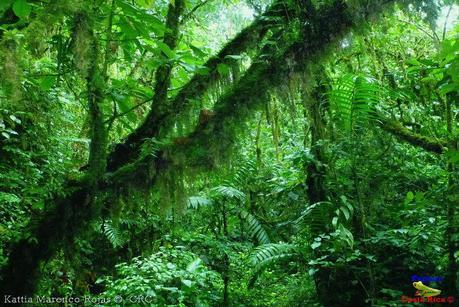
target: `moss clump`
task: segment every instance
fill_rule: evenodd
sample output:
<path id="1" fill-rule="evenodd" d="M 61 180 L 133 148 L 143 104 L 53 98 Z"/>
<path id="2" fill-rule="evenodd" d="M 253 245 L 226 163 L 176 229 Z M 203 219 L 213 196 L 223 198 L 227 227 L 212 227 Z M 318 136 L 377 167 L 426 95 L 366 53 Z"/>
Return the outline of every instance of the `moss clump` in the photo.
<path id="1" fill-rule="evenodd" d="M 82 77 L 87 77 L 89 73 L 90 68 L 95 55 L 94 46 L 95 44 L 92 29 L 89 23 L 89 18 L 85 12 L 79 12 L 75 14 L 74 22 L 74 26 L 72 35 L 73 43 L 74 64 L 79 71 Z"/>
<path id="2" fill-rule="evenodd" d="M 22 97 L 22 88 L 21 84 L 22 76 L 22 70 L 20 66 L 19 60 L 21 57 L 18 50 L 18 42 L 11 38 L 12 39 L 5 39 L 2 43 L 0 47 L 0 62 L 2 63 L 0 69 L 1 77 L 1 81 L 5 86 L 6 93 L 9 97 L 12 103 L 18 102 Z"/>

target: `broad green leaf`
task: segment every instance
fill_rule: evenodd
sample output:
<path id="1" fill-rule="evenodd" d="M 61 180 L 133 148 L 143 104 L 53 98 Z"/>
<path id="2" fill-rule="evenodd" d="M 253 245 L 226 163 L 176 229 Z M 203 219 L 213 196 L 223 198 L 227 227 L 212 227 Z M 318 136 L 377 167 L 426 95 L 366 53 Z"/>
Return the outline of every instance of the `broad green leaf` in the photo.
<path id="1" fill-rule="evenodd" d="M 408 203 L 412 201 L 414 198 L 415 197 L 413 192 L 409 191 L 406 195 L 405 201 Z"/>
<path id="2" fill-rule="evenodd" d="M 190 263 L 187 267 L 187 271 L 189 272 L 193 272 L 201 265 L 202 261 L 200 258 L 198 258 L 196 259 Z"/>
<path id="3" fill-rule="evenodd" d="M 52 76 L 45 76 L 40 82 L 40 87 L 43 91 L 47 91 L 52 88 L 52 87 L 55 83 L 56 79 L 56 77 Z"/>
<path id="4" fill-rule="evenodd" d="M 184 279 L 183 278 L 182 283 L 188 287 L 191 287 L 193 283 L 191 280 Z"/>
<path id="5" fill-rule="evenodd" d="M 189 45 L 189 46 L 192 50 L 195 55 L 199 57 L 203 58 L 207 56 L 207 53 L 203 52 L 200 48 L 197 47 L 192 44 Z"/>
<path id="6" fill-rule="evenodd" d="M 226 54 L 225 59 L 227 58 L 230 59 L 239 60 L 243 58 L 243 56 L 239 55 L 227 55 Z"/>
<path id="7" fill-rule="evenodd" d="M 229 74 L 230 72 L 229 66 L 225 64 L 221 64 L 223 63 L 217 65 L 217 70 L 220 75 L 224 76 Z"/>
<path id="8" fill-rule="evenodd" d="M 170 47 L 166 44 L 162 42 L 158 42 L 158 48 L 170 59 L 174 58 L 175 56 L 175 55 L 174 51 L 170 49 Z"/>
<path id="9" fill-rule="evenodd" d="M 321 246 L 321 242 L 314 242 L 311 244 L 311 248 L 314 249 L 315 249 Z"/>
<path id="10" fill-rule="evenodd" d="M 341 208 L 340 206 L 340 209 L 343 213 L 347 221 L 348 219 L 349 221 L 350 215 L 349 211 L 347 207 L 342 206 Z"/>
<path id="11" fill-rule="evenodd" d="M 21 17 L 19 18 L 24 19 L 30 15 L 31 11 L 31 7 L 27 2 L 26 0 L 16 0 L 13 5 L 12 9 L 16 16 Z"/>
<path id="12" fill-rule="evenodd" d="M 337 227 L 338 219 L 339 218 L 335 216 L 332 220 L 332 225 L 335 227 Z"/>
<path id="13" fill-rule="evenodd" d="M 9 118 L 14 122 L 18 124 L 21 124 L 21 120 L 14 115 L 10 115 Z"/>

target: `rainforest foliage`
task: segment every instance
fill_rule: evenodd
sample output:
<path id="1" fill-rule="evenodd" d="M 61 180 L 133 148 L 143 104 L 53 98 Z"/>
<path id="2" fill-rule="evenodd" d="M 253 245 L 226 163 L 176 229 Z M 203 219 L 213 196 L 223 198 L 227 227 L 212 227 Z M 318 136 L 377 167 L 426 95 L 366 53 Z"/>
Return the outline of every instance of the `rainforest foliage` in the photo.
<path id="1" fill-rule="evenodd" d="M 58 298 L 83 305 L 222 306 L 409 306 L 408 299 L 416 298 L 413 280 L 442 291 L 438 298 L 458 300 L 459 222 L 459 6 L 458 0 L 74 0 L 0 0 L 0 305 L 30 298 L 43 302 Z"/>

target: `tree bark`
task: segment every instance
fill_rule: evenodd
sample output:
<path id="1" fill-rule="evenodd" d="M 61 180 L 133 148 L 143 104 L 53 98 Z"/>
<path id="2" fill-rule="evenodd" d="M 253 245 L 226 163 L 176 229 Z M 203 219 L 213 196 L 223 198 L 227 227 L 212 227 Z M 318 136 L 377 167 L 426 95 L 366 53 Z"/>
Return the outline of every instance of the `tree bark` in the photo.
<path id="1" fill-rule="evenodd" d="M 388 119 L 382 116 L 378 116 L 378 120 L 380 125 L 382 129 L 392 134 L 396 137 L 403 141 L 407 142 L 415 146 L 423 148 L 427 151 L 439 154 L 443 153 L 447 148 L 451 146 L 446 140 L 440 139 L 435 139 L 424 136 L 413 132 L 395 120 Z"/>
<path id="2" fill-rule="evenodd" d="M 167 55 L 163 54 L 163 59 L 166 63 L 159 66 L 155 74 L 155 83 L 151 109 L 143 123 L 133 132 L 128 136 L 124 143 L 117 145 L 114 151 L 110 154 L 108 164 L 108 170 L 113 171 L 125 164 L 131 162 L 139 155 L 141 145 L 146 138 L 153 138 L 157 136 L 161 118 L 168 106 L 168 90 L 170 86 L 171 78 L 172 64 L 167 57 Z M 164 34 L 163 43 L 167 45 L 171 50 L 175 49 L 178 42 L 179 32 L 180 18 L 183 12 L 185 5 L 185 0 L 176 0 L 169 4 L 166 22 L 166 27 L 168 31 Z"/>
<path id="3" fill-rule="evenodd" d="M 447 226 L 445 234 L 447 244 L 448 258 L 448 262 L 445 279 L 445 289 L 450 296 L 459 293 L 457 285 L 458 271 L 458 265 L 454 254 L 458 251 L 458 239 L 456 239 L 459 229 L 456 220 L 456 208 L 459 197 L 458 193 L 454 191 L 454 185 L 457 184 L 457 178 L 454 177 L 455 169 L 455 165 L 451 162 L 447 162 L 448 180 L 448 186 L 446 198 L 446 208 Z M 446 125 L 449 139 L 452 139 L 454 134 L 453 127 L 454 127 L 453 122 L 452 110 L 451 105 L 459 101 L 459 94 L 455 93 L 448 94 L 445 102 L 446 106 Z M 457 146 L 455 150 L 459 149 Z"/>

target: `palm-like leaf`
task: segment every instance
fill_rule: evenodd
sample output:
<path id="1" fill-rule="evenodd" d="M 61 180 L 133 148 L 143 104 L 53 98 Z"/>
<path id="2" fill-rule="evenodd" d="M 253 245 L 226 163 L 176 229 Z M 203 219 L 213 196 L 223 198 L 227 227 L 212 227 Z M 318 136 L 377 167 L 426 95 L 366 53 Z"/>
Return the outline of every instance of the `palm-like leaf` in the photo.
<path id="1" fill-rule="evenodd" d="M 126 243 L 127 239 L 125 233 L 119 229 L 120 228 L 114 226 L 112 222 L 110 222 L 106 221 L 103 225 L 103 226 L 102 230 L 104 234 L 110 242 L 115 248 L 118 247 L 122 246 Z"/>
<path id="2" fill-rule="evenodd" d="M 254 269 L 254 274 L 249 282 L 248 288 L 252 288 L 254 284 L 261 272 L 268 267 L 280 261 L 298 256 L 297 246 L 292 244 L 282 243 L 278 243 L 276 244 L 265 244 L 260 246 L 255 249 L 249 258 L 250 263 Z"/>
<path id="3" fill-rule="evenodd" d="M 334 110 L 334 114 L 339 125 L 346 133 L 354 133 L 356 128 L 365 125 L 372 116 L 371 111 L 380 98 L 380 88 L 374 79 L 368 77 L 353 75 L 345 75 L 336 82 L 329 94 L 329 99 Z"/>
<path id="4" fill-rule="evenodd" d="M 253 215 L 246 211 L 242 210 L 241 209 L 240 215 L 243 220 L 244 220 L 248 227 L 248 231 L 251 236 L 251 237 L 256 238 L 259 244 L 266 244 L 270 243 L 270 240 L 268 235 L 265 230 L 261 224 Z"/>
<path id="5" fill-rule="evenodd" d="M 234 198 L 244 202 L 245 199 L 245 194 L 241 191 L 233 187 L 229 186 L 218 186 L 214 188 L 213 187 L 212 192 L 215 193 L 217 197 L 218 196 L 229 198 Z"/>
<path id="6" fill-rule="evenodd" d="M 213 204 L 212 200 L 202 197 L 197 196 L 193 196 L 188 198 L 188 208 L 193 209 L 197 209 L 204 206 L 208 206 Z"/>

